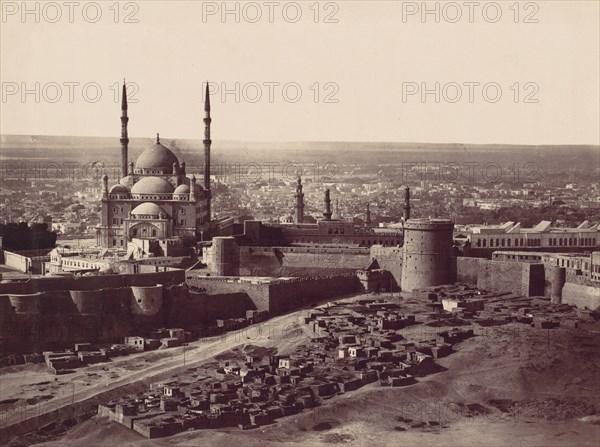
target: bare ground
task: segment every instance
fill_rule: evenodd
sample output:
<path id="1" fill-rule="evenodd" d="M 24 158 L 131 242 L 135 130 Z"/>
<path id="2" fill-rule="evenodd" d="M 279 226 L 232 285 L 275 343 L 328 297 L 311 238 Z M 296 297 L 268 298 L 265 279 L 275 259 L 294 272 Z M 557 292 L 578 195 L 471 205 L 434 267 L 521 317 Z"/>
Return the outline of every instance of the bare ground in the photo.
<path id="1" fill-rule="evenodd" d="M 448 370 L 422 379 L 416 384 L 401 388 L 383 388 L 373 385 L 330 399 L 317 409 L 278 420 L 273 424 L 248 431 L 235 428 L 210 431 L 185 432 L 169 438 L 148 440 L 118 424 L 96 417 L 71 427 L 65 426 L 19 438 L 14 445 L 29 445 L 45 441 L 48 446 L 133 446 L 278 445 L 291 442 L 306 445 L 433 445 L 456 446 L 472 445 L 515 446 L 559 446 L 600 445 L 600 339 L 597 332 L 563 328 L 543 330 L 516 323 L 487 327 L 481 335 L 457 345 L 455 353 L 437 361 Z M 272 325 L 289 325 L 280 336 L 256 335 L 229 336 L 224 342 L 203 341 L 196 354 L 188 358 L 194 362 L 207 361 L 220 353 L 249 344 L 260 347 L 277 348 L 279 352 L 288 351 L 306 339 L 306 335 L 295 322 L 301 311 L 272 320 Z M 183 368 L 163 359 L 155 372 L 165 375 L 177 374 Z M 415 314 L 420 311 L 415 303 Z"/>

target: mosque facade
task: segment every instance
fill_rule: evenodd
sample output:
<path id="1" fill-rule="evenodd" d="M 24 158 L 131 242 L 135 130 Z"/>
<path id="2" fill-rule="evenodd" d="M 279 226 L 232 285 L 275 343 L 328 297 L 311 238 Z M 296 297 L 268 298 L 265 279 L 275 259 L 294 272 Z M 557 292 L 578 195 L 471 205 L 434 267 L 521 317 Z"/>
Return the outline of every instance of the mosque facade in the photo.
<path id="1" fill-rule="evenodd" d="M 190 176 L 186 173 L 186 163 L 182 161 L 168 148 L 161 143 L 158 133 L 154 144 L 142 152 L 135 162 L 128 161 L 128 109 L 125 85 L 123 85 L 121 123 L 121 154 L 122 176 L 119 182 L 109 188 L 107 175 L 102 178 L 102 204 L 101 223 L 96 230 L 98 246 L 104 248 L 126 248 L 131 239 L 162 240 L 182 240 L 186 239 L 205 240 L 210 237 L 211 223 L 210 154 L 210 101 L 207 83 L 205 99 L 204 170 L 203 186 L 199 183 L 194 175 Z"/>

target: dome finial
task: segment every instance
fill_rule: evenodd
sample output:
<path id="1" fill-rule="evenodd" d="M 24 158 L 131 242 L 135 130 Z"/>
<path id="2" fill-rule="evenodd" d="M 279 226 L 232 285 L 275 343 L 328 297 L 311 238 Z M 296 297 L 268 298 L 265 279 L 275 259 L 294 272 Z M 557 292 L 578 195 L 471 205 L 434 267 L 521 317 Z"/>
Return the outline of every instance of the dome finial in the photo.
<path id="1" fill-rule="evenodd" d="M 160 144 L 160 140 L 159 133 L 157 133 L 156 136 L 156 144 Z"/>

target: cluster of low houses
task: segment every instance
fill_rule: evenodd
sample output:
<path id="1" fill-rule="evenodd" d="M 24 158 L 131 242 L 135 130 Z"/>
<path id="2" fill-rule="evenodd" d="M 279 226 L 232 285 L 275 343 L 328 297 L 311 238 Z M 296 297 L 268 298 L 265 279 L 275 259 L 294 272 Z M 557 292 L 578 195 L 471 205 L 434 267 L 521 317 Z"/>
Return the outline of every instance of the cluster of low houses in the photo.
<path id="1" fill-rule="evenodd" d="M 414 292 L 415 297 L 429 300 L 434 311 L 439 312 L 444 312 L 458 318 L 467 319 L 472 319 L 480 325 L 487 325 L 502 324 L 514 322 L 526 324 L 539 329 L 548 329 L 560 327 L 576 328 L 585 327 L 586 323 L 594 320 L 594 312 L 578 308 L 565 304 L 556 304 L 543 297 L 522 297 L 509 293 L 493 294 L 480 291 L 473 287 L 462 284 L 454 285 L 433 287 L 419 290 Z"/>
<path id="2" fill-rule="evenodd" d="M 296 348 L 291 355 L 245 356 L 204 365 L 200 368 L 192 368 L 175 381 L 155 384 L 147 391 L 98 406 L 98 414 L 120 423 L 148 438 L 164 437 L 192 429 L 206 429 L 237 425 L 242 429 L 254 428 L 319 405 L 321 401 L 340 393 L 350 392 L 370 383 L 378 383 L 382 386 L 401 386 L 416 383 L 416 378 L 439 370 L 433 359 L 452 353 L 452 345 L 473 335 L 473 331 L 454 330 L 438 333 L 435 339 L 422 343 L 409 342 L 399 333 L 403 328 L 416 324 L 414 316 L 401 314 L 399 305 L 381 300 L 363 300 L 352 303 L 334 303 L 323 308 L 311 309 L 302 320 L 312 335 L 311 341 Z"/>
<path id="3" fill-rule="evenodd" d="M 181 345 L 192 337 L 191 333 L 187 332 L 179 328 L 172 328 L 168 329 L 163 328 L 151 331 L 148 337 L 134 336 L 125 337 L 123 344 L 114 344 L 109 347 L 98 347 L 90 343 L 78 343 L 74 344 L 74 349 L 61 351 L 47 351 L 43 352 L 44 360 L 50 372 L 56 374 L 63 374 L 71 372 L 77 368 L 97 363 L 105 362 L 114 357 L 132 354 L 137 352 L 174 347 Z"/>
<path id="4" fill-rule="evenodd" d="M 42 353 L 18 354 L 10 354 L 0 358 L 0 367 L 31 363 L 45 363 L 53 374 L 64 374 L 72 371 L 77 368 L 96 363 L 107 361 L 112 357 L 127 355 L 138 352 L 177 347 L 188 341 L 201 337 L 220 335 L 229 331 L 241 329 L 249 325 L 265 321 L 268 317 L 268 311 L 247 310 L 245 318 L 217 319 L 212 323 L 203 325 L 198 332 L 189 332 L 179 328 L 164 328 L 153 330 L 146 336 L 137 335 L 125 337 L 122 344 L 114 344 L 109 347 L 98 347 L 91 343 L 75 343 L 74 348 L 60 351 L 46 351 Z"/>

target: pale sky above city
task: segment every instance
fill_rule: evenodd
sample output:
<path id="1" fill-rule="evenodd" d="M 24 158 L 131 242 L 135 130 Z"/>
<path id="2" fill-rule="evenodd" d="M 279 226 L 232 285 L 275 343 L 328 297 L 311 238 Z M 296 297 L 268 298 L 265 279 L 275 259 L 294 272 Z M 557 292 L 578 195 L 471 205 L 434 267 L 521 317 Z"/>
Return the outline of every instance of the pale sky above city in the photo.
<path id="1" fill-rule="evenodd" d="M 221 17 L 222 2 L 139 1 L 121 4 L 116 24 L 114 2 L 99 2 L 102 16 L 93 24 L 97 11 L 87 2 L 77 2 L 70 24 L 68 7 L 58 1 L 61 16 L 58 20 L 56 7 L 30 1 L 31 10 L 39 9 L 39 24 L 35 12 L 22 16 L 21 2 L 2 2 L 0 75 L 2 83 L 1 134 L 120 136 L 120 108 L 114 87 L 125 78 L 138 87 L 129 104 L 129 137 L 153 137 L 158 131 L 167 138 L 203 138 L 202 83 L 209 79 L 219 90 L 212 96 L 213 140 L 286 141 L 357 141 L 540 144 L 600 144 L 599 60 L 600 48 L 600 1 L 520 2 L 496 2 L 500 9 L 479 1 L 472 12 L 462 1 L 452 4 L 428 2 L 430 9 L 440 7 L 440 23 L 436 23 L 434 13 L 421 17 L 421 2 L 368 1 L 308 2 L 273 2 L 273 23 L 269 23 L 269 5 L 261 1 L 251 5 L 228 2 L 230 10 L 240 7 L 239 24 L 234 13 Z M 23 87 L 34 92 L 38 83 L 38 99 L 35 92 L 22 96 Z M 435 96 L 435 82 L 439 83 L 439 103 Z M 97 102 L 93 102 L 98 86 L 102 92 Z M 138 23 L 123 23 L 128 15 Z M 422 86 L 432 91 L 422 98 Z M 56 100 L 58 84 L 63 95 Z M 69 97 L 69 84 L 73 90 L 72 103 Z M 299 10 L 303 15 L 292 24 Z M 223 87 L 233 92 L 221 95 Z M 257 99 L 257 85 L 263 95 Z"/>

